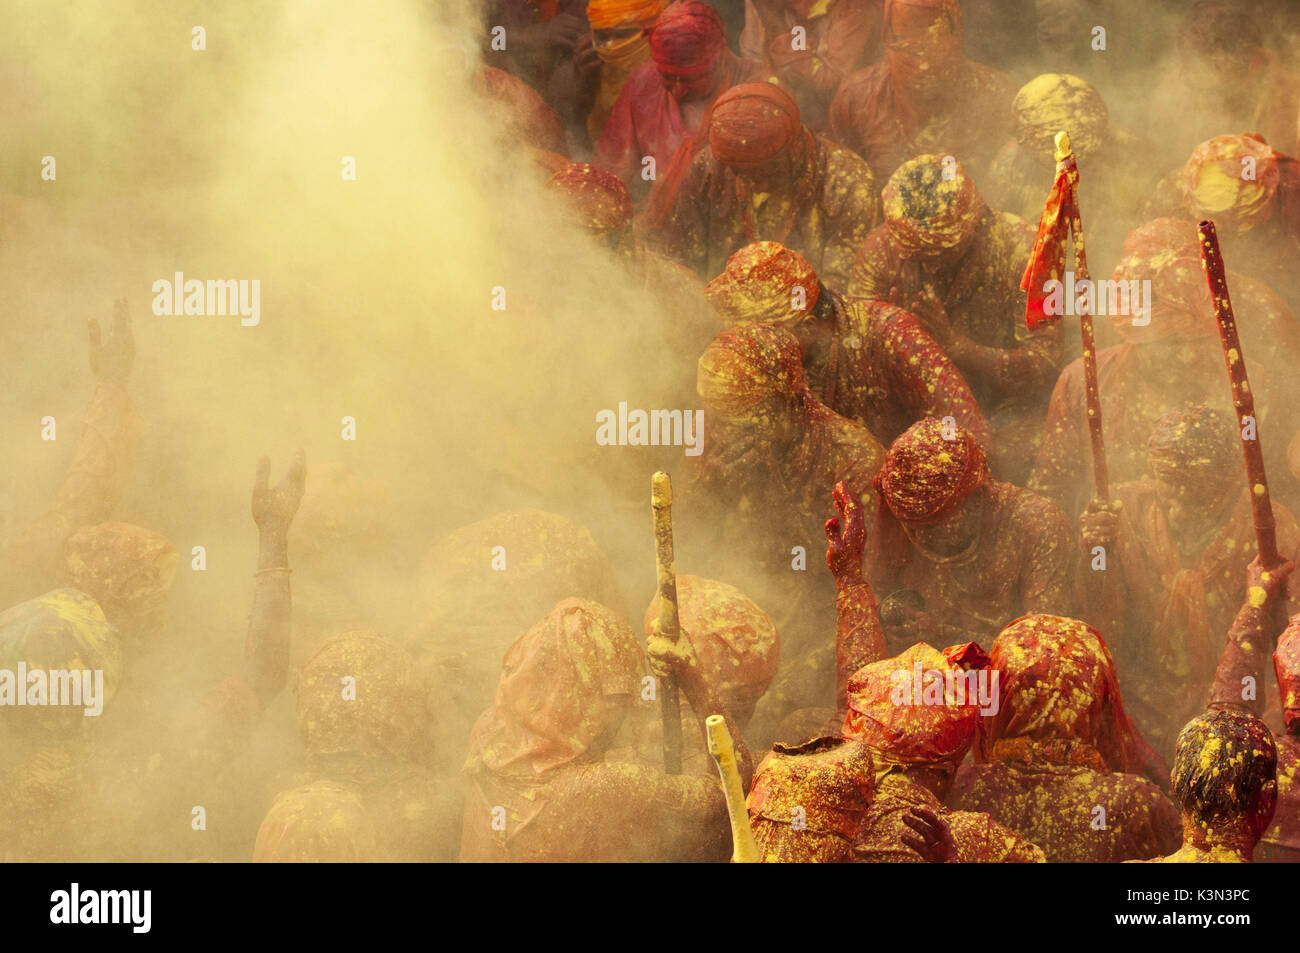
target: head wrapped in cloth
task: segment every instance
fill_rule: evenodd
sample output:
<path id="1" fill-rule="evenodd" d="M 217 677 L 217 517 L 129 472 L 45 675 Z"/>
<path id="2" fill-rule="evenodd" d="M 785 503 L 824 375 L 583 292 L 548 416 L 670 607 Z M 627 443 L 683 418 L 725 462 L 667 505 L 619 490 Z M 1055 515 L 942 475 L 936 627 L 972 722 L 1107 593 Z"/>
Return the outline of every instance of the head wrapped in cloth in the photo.
<path id="1" fill-rule="evenodd" d="M 390 758 L 401 761 L 421 761 L 428 757 L 429 717 L 426 708 L 427 686 L 408 650 L 372 632 L 356 631 L 329 638 L 300 670 L 295 687 L 297 722 L 310 758 L 314 760 L 339 756 L 358 758 Z M 356 698 L 344 696 L 350 685 Z"/>
<path id="2" fill-rule="evenodd" d="M 878 768 L 883 764 L 914 765 L 959 764 L 973 744 L 980 716 L 976 676 L 988 657 L 972 643 L 940 652 L 925 643 L 917 643 L 898 656 L 866 665 L 851 677 L 848 687 L 848 713 L 842 731 L 843 737 L 864 742 L 871 747 Z"/>
<path id="3" fill-rule="evenodd" d="M 711 91 L 716 83 L 715 73 L 725 50 L 725 28 L 721 17 L 713 7 L 698 0 L 671 3 L 646 32 L 650 46 L 652 60 L 662 74 L 689 81 L 693 92 L 702 96 Z"/>
<path id="4" fill-rule="evenodd" d="M 779 641 L 775 624 L 767 614 L 735 587 L 719 581 L 680 573 L 676 578 L 680 627 L 694 647 L 705 682 L 725 698 L 737 700 L 740 704 L 757 701 L 767 689 L 776 673 L 779 660 Z M 657 593 L 644 615 L 645 632 L 650 635 L 652 622 L 659 616 L 660 600 Z"/>
<path id="5" fill-rule="evenodd" d="M 933 523 L 957 511 L 968 497 L 980 487 L 988 486 L 992 480 L 986 453 L 972 434 L 959 428 L 949 432 L 942 422 L 933 418 L 927 418 L 915 424 L 893 442 L 876 482 L 882 500 L 896 519 L 917 524 Z M 952 435 L 954 439 L 946 439 L 945 433 Z"/>
<path id="6" fill-rule="evenodd" d="M 90 690 L 96 690 L 94 672 L 102 672 L 102 698 L 94 699 L 97 706 L 112 699 L 120 684 L 123 670 L 122 651 L 116 631 L 92 597 L 72 588 L 60 588 L 12 607 L 0 614 L 0 669 L 15 673 L 10 688 L 15 695 L 5 699 L 6 718 L 25 718 L 35 734 L 59 738 L 94 721 L 85 717 L 85 709 L 93 707 L 85 696 L 84 671 L 92 672 Z M 24 662 L 29 675 L 38 670 L 46 672 L 45 705 L 15 707 L 17 691 L 31 699 L 32 680 L 25 685 L 17 683 L 18 664 Z M 54 678 L 50 672 L 70 672 L 81 694 L 81 704 L 52 705 L 61 700 L 66 687 L 76 702 L 76 690 L 61 674 Z M 0 698 L 7 692 L 0 686 Z"/>
<path id="7" fill-rule="evenodd" d="M 1149 322 L 1143 326 L 1134 326 L 1132 313 L 1114 314 L 1112 320 L 1116 331 L 1125 341 L 1133 343 L 1151 343 L 1159 341 L 1193 341 L 1218 336 L 1212 300 L 1201 264 L 1198 236 L 1194 225 L 1180 219 L 1163 218 L 1153 220 L 1132 231 L 1125 240 L 1120 260 L 1111 276 L 1113 281 L 1126 283 L 1150 280 Z"/>
<path id="8" fill-rule="evenodd" d="M 728 326 L 762 322 L 774 322 L 791 328 L 808 317 L 819 299 L 820 287 L 816 271 L 799 253 L 777 242 L 758 241 L 741 248 L 729 258 L 725 271 L 706 285 L 706 295 Z"/>
<path id="9" fill-rule="evenodd" d="M 710 414 L 725 420 L 743 420 L 753 410 L 775 397 L 790 399 L 810 395 L 802 361 L 802 349 L 793 334 L 784 328 L 769 324 L 748 324 L 729 329 L 715 337 L 698 361 L 697 390 Z"/>
<path id="10" fill-rule="evenodd" d="M 1097 151 L 1105 142 L 1108 131 L 1108 110 L 1095 88 L 1079 77 L 1067 74 L 1047 73 L 1033 78 L 1016 93 L 1012 106 L 1017 138 L 1021 146 L 1049 160 L 1053 152 L 1055 135 L 1063 130 L 1068 133 L 1071 146 L 1076 156 L 1085 157 Z"/>
<path id="11" fill-rule="evenodd" d="M 1275 673 L 1280 693 L 1286 731 L 1291 734 L 1300 734 L 1300 615 L 1293 617 L 1279 639 L 1273 657 Z"/>
<path id="12" fill-rule="evenodd" d="M 141 527 L 119 522 L 107 522 L 82 528 L 67 543 L 65 554 L 65 572 L 70 585 L 93 596 L 108 618 L 137 635 L 143 627 L 150 634 L 161 625 L 161 616 L 176 573 L 178 554 L 166 537 Z"/>
<path id="13" fill-rule="evenodd" d="M 1219 229 L 1243 232 L 1268 222 L 1273 214 L 1280 173 L 1276 152 L 1255 132 L 1246 134 L 1217 136 L 1198 145 L 1181 172 L 1179 186 L 1188 212 L 1197 219 L 1212 219 Z"/>
<path id="14" fill-rule="evenodd" d="M 1024 616 L 1008 625 L 995 640 L 989 659 L 1000 675 L 1000 707 L 995 715 L 981 719 L 977 761 L 1008 761 L 1031 764 L 1086 766 L 1100 772 L 1142 772 L 1150 752 L 1124 713 L 1115 667 L 1106 645 L 1096 630 L 1079 620 L 1044 614 Z"/>
<path id="15" fill-rule="evenodd" d="M 500 674 L 501 657 L 514 641 L 565 598 L 588 598 L 621 613 L 627 610 L 609 558 L 585 527 L 561 515 L 535 510 L 506 511 L 455 530 L 428 551 L 419 565 L 413 615 L 417 620 L 414 637 L 435 653 L 452 701 L 467 719 L 475 719 L 492 700 Z"/>
<path id="16" fill-rule="evenodd" d="M 354 789 L 330 780 L 319 780 L 279 794 L 272 804 L 257 833 L 253 856 L 254 863 L 355 863 L 381 861 L 378 835 L 372 818 Z"/>
<path id="17" fill-rule="evenodd" d="M 885 223 L 901 255 L 906 258 L 924 258 L 938 256 L 959 246 L 974 234 L 986 205 L 960 163 L 951 162 L 949 177 L 944 174 L 944 155 L 922 155 L 906 162 L 893 173 L 882 194 Z"/>
<path id="18" fill-rule="evenodd" d="M 804 131 L 797 103 L 784 91 L 771 83 L 749 83 L 733 86 L 720 96 L 714 105 L 708 135 L 710 148 L 718 162 L 735 172 L 742 173 L 769 168 L 773 162 L 783 156 L 791 158 L 791 173 L 795 168 L 791 149 L 803 141 Z"/>
<path id="19" fill-rule="evenodd" d="M 642 653 L 629 627 L 606 607 L 584 599 L 567 599 L 519 638 L 506 653 L 494 703 L 480 718 L 471 734 L 467 769 L 534 776 L 571 763 L 608 745 L 627 711 L 628 698 L 638 692 L 645 669 Z"/>
<path id="20" fill-rule="evenodd" d="M 843 862 L 850 856 L 858 831 L 875 794 L 875 768 L 869 748 L 860 742 L 822 737 L 797 745 L 775 744 L 756 769 L 747 800 L 747 808 L 761 862 Z M 793 823 L 802 815 L 803 824 Z"/>
<path id="21" fill-rule="evenodd" d="M 1149 463 L 1154 474 L 1163 480 L 1197 490 L 1202 499 L 1212 498 L 1224 484 L 1240 480 L 1240 436 L 1233 420 L 1227 415 L 1202 404 L 1188 409 L 1171 411 L 1157 420 L 1147 445 Z"/>
<path id="22" fill-rule="evenodd" d="M 589 24 L 593 31 L 626 29 L 634 27 L 644 29 L 652 25 L 666 5 L 666 0 L 589 0 L 586 11 Z"/>
<path id="23" fill-rule="evenodd" d="M 586 163 L 571 162 L 557 171 L 547 183 L 548 189 L 562 196 L 570 204 L 578 224 L 596 236 L 624 233 L 632 225 L 633 207 L 626 185 L 616 176 Z"/>

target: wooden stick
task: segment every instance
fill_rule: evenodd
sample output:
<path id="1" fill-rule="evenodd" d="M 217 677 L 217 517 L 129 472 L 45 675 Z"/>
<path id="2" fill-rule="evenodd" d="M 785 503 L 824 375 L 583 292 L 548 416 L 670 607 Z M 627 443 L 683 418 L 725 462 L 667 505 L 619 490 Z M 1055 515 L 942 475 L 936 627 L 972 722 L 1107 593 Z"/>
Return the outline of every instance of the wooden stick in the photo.
<path id="1" fill-rule="evenodd" d="M 1206 220 L 1198 224 L 1202 264 L 1214 302 L 1216 318 L 1229 376 L 1233 402 L 1238 418 L 1239 433 L 1244 433 L 1246 427 L 1245 418 L 1250 417 L 1255 422 L 1254 439 L 1241 439 L 1251 497 L 1253 520 L 1261 563 L 1265 569 L 1273 568 L 1281 562 L 1277 549 L 1275 523 L 1268 488 L 1257 420 L 1244 357 L 1230 300 L 1224 265 L 1213 221 Z"/>
<path id="2" fill-rule="evenodd" d="M 658 470 L 652 478 L 652 505 L 656 551 L 656 562 L 659 603 L 658 625 L 661 636 L 676 642 L 679 636 L 679 622 L 671 515 L 671 483 L 667 473 Z M 682 732 L 678 686 L 674 676 L 669 675 L 658 680 L 658 685 L 663 733 L 664 769 L 667 775 L 680 775 L 682 770 Z"/>
<path id="3" fill-rule="evenodd" d="M 732 833 L 733 843 L 732 861 L 736 863 L 759 863 L 758 849 L 752 832 L 745 794 L 736 763 L 733 744 L 723 716 L 715 713 L 705 719 L 707 741 L 710 753 L 714 757 L 722 780 Z"/>
<path id="4" fill-rule="evenodd" d="M 1081 308 L 1079 312 L 1085 385 L 1085 402 L 1091 442 L 1094 484 L 1094 501 L 1102 504 L 1109 502 L 1109 483 L 1103 436 L 1101 409 L 1099 396 L 1094 331 L 1090 308 Z M 1069 183 L 1068 209 L 1070 217 L 1070 230 L 1074 244 L 1076 282 L 1089 279 L 1078 198 L 1079 179 L 1076 160 L 1071 149 L 1068 134 L 1062 130 L 1055 138 L 1057 167 L 1064 163 Z"/>

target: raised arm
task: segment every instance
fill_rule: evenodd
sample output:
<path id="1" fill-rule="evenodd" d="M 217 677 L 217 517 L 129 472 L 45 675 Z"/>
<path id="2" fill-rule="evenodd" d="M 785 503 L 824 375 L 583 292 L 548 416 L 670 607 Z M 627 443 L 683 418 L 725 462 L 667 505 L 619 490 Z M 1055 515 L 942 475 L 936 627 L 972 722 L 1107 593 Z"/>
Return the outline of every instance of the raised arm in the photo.
<path id="1" fill-rule="evenodd" d="M 1207 708 L 1236 708 L 1259 716 L 1263 714 L 1270 671 L 1270 657 L 1273 647 L 1269 624 L 1275 602 L 1285 589 L 1286 581 L 1295 565 L 1287 561 L 1270 570 L 1264 570 L 1257 555 L 1248 567 L 1246 596 L 1229 630 L 1223 653 L 1216 671 Z M 1247 683 L 1253 687 L 1252 691 L 1246 692 Z M 1251 684 L 1246 682 L 1248 677 L 1254 680 Z"/>
<path id="2" fill-rule="evenodd" d="M 262 703 L 266 704 L 282 690 L 287 680 L 291 606 L 287 539 L 289 527 L 301 501 L 305 485 L 305 456 L 301 448 L 295 452 L 287 473 L 275 487 L 269 487 L 270 460 L 263 456 L 258 464 L 252 498 L 252 514 L 259 531 L 259 554 L 253 602 L 246 642 L 243 673 L 245 681 L 257 694 Z"/>
<path id="3" fill-rule="evenodd" d="M 106 341 L 96 320 L 88 321 L 89 358 L 96 385 L 69 465 L 55 493 L 50 508 L 20 531 L 0 558 L 0 602 L 7 606 L 53 586 L 58 577 L 65 542 L 78 528 L 109 520 L 125 492 L 140 437 L 140 419 L 125 389 L 133 365 L 135 348 L 126 298 L 115 300 L 112 326 Z"/>
<path id="4" fill-rule="evenodd" d="M 847 690 L 849 679 L 860 667 L 885 657 L 885 640 L 879 620 L 873 591 L 863 575 L 863 559 L 866 541 L 866 518 L 862 502 L 841 480 L 833 489 L 833 501 L 840 515 L 824 524 L 828 542 L 827 564 L 836 581 L 837 591 L 836 670 L 836 710 L 839 723 L 847 714 Z"/>

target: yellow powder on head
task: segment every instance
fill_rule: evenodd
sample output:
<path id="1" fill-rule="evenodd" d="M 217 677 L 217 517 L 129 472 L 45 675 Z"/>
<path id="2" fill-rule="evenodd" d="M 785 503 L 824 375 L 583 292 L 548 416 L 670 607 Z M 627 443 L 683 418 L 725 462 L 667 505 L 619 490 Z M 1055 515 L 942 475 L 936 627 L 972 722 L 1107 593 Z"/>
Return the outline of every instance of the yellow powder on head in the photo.
<path id="1" fill-rule="evenodd" d="M 1239 205 L 1252 205 L 1260 199 L 1262 190 L 1258 183 L 1243 180 L 1239 173 L 1234 174 L 1222 165 L 1211 163 L 1202 170 L 1197 182 L 1194 194 L 1199 205 L 1209 212 L 1221 212 Z"/>

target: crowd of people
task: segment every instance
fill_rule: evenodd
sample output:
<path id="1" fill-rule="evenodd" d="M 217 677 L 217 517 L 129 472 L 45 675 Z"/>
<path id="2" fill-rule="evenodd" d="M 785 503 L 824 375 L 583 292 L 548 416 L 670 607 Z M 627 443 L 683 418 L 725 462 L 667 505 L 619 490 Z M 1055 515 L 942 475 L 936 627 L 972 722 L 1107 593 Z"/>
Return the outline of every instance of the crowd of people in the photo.
<path id="1" fill-rule="evenodd" d="M 562 514 L 520 507 L 458 529 L 429 550 L 415 573 L 418 594 L 404 633 L 339 626 L 324 593 L 290 596 L 290 528 L 322 578 L 343 578 L 383 552 L 386 539 L 355 476 L 294 457 L 273 486 L 267 459 L 256 467 L 251 507 L 260 546 L 243 670 L 197 686 L 190 716 L 152 707 L 134 667 L 157 670 L 169 653 L 167 600 L 181 556 L 164 535 L 113 519 L 129 481 L 141 423 L 128 392 L 134 337 L 125 301 L 89 341 L 95 388 L 75 453 L 50 507 L 0 553 L 0 658 L 7 667 L 102 670 L 112 715 L 99 726 L 49 706 L 7 711 L 4 849 L 8 860 L 186 858 L 203 852 L 153 815 L 211 802 L 258 815 L 245 857 L 258 861 L 726 861 L 741 852 L 727 810 L 740 811 L 762 862 L 1300 862 L 1300 612 L 1287 587 L 1300 542 L 1300 420 L 1285 411 L 1300 399 L 1300 282 L 1289 266 L 1300 246 L 1300 80 L 1289 68 L 1300 33 L 1283 3 L 1168 2 L 1141 24 L 1121 0 L 1090 4 L 907 0 L 497 0 L 486 9 L 474 87 L 551 204 L 659 314 L 678 406 L 703 408 L 702 451 L 673 474 L 675 520 L 711 558 L 675 575 L 676 606 L 630 601 L 595 534 Z M 1054 138 L 1066 131 L 1079 171 L 1080 211 L 1092 273 L 1130 291 L 1117 309 L 1095 296 L 1097 405 L 1090 404 L 1077 308 L 1030 328 L 1023 280 L 1057 168 Z M 1217 227 L 1257 414 L 1238 419 L 1196 229 L 1207 218 Z M 290 687 L 304 766 L 265 796 L 243 790 L 237 765 Z M 1243 442 L 1262 448 L 1280 560 L 1261 555 Z M 705 738 L 709 715 L 727 724 L 746 803 L 731 804 Z M 1089 426 L 1099 412 L 1111 486 L 1096 492 Z M 149 791 L 138 804 L 120 797 L 106 820 L 102 792 Z M 669 677 L 681 692 L 677 711 L 661 704 Z M 665 763 L 680 719 L 680 767 Z"/>

